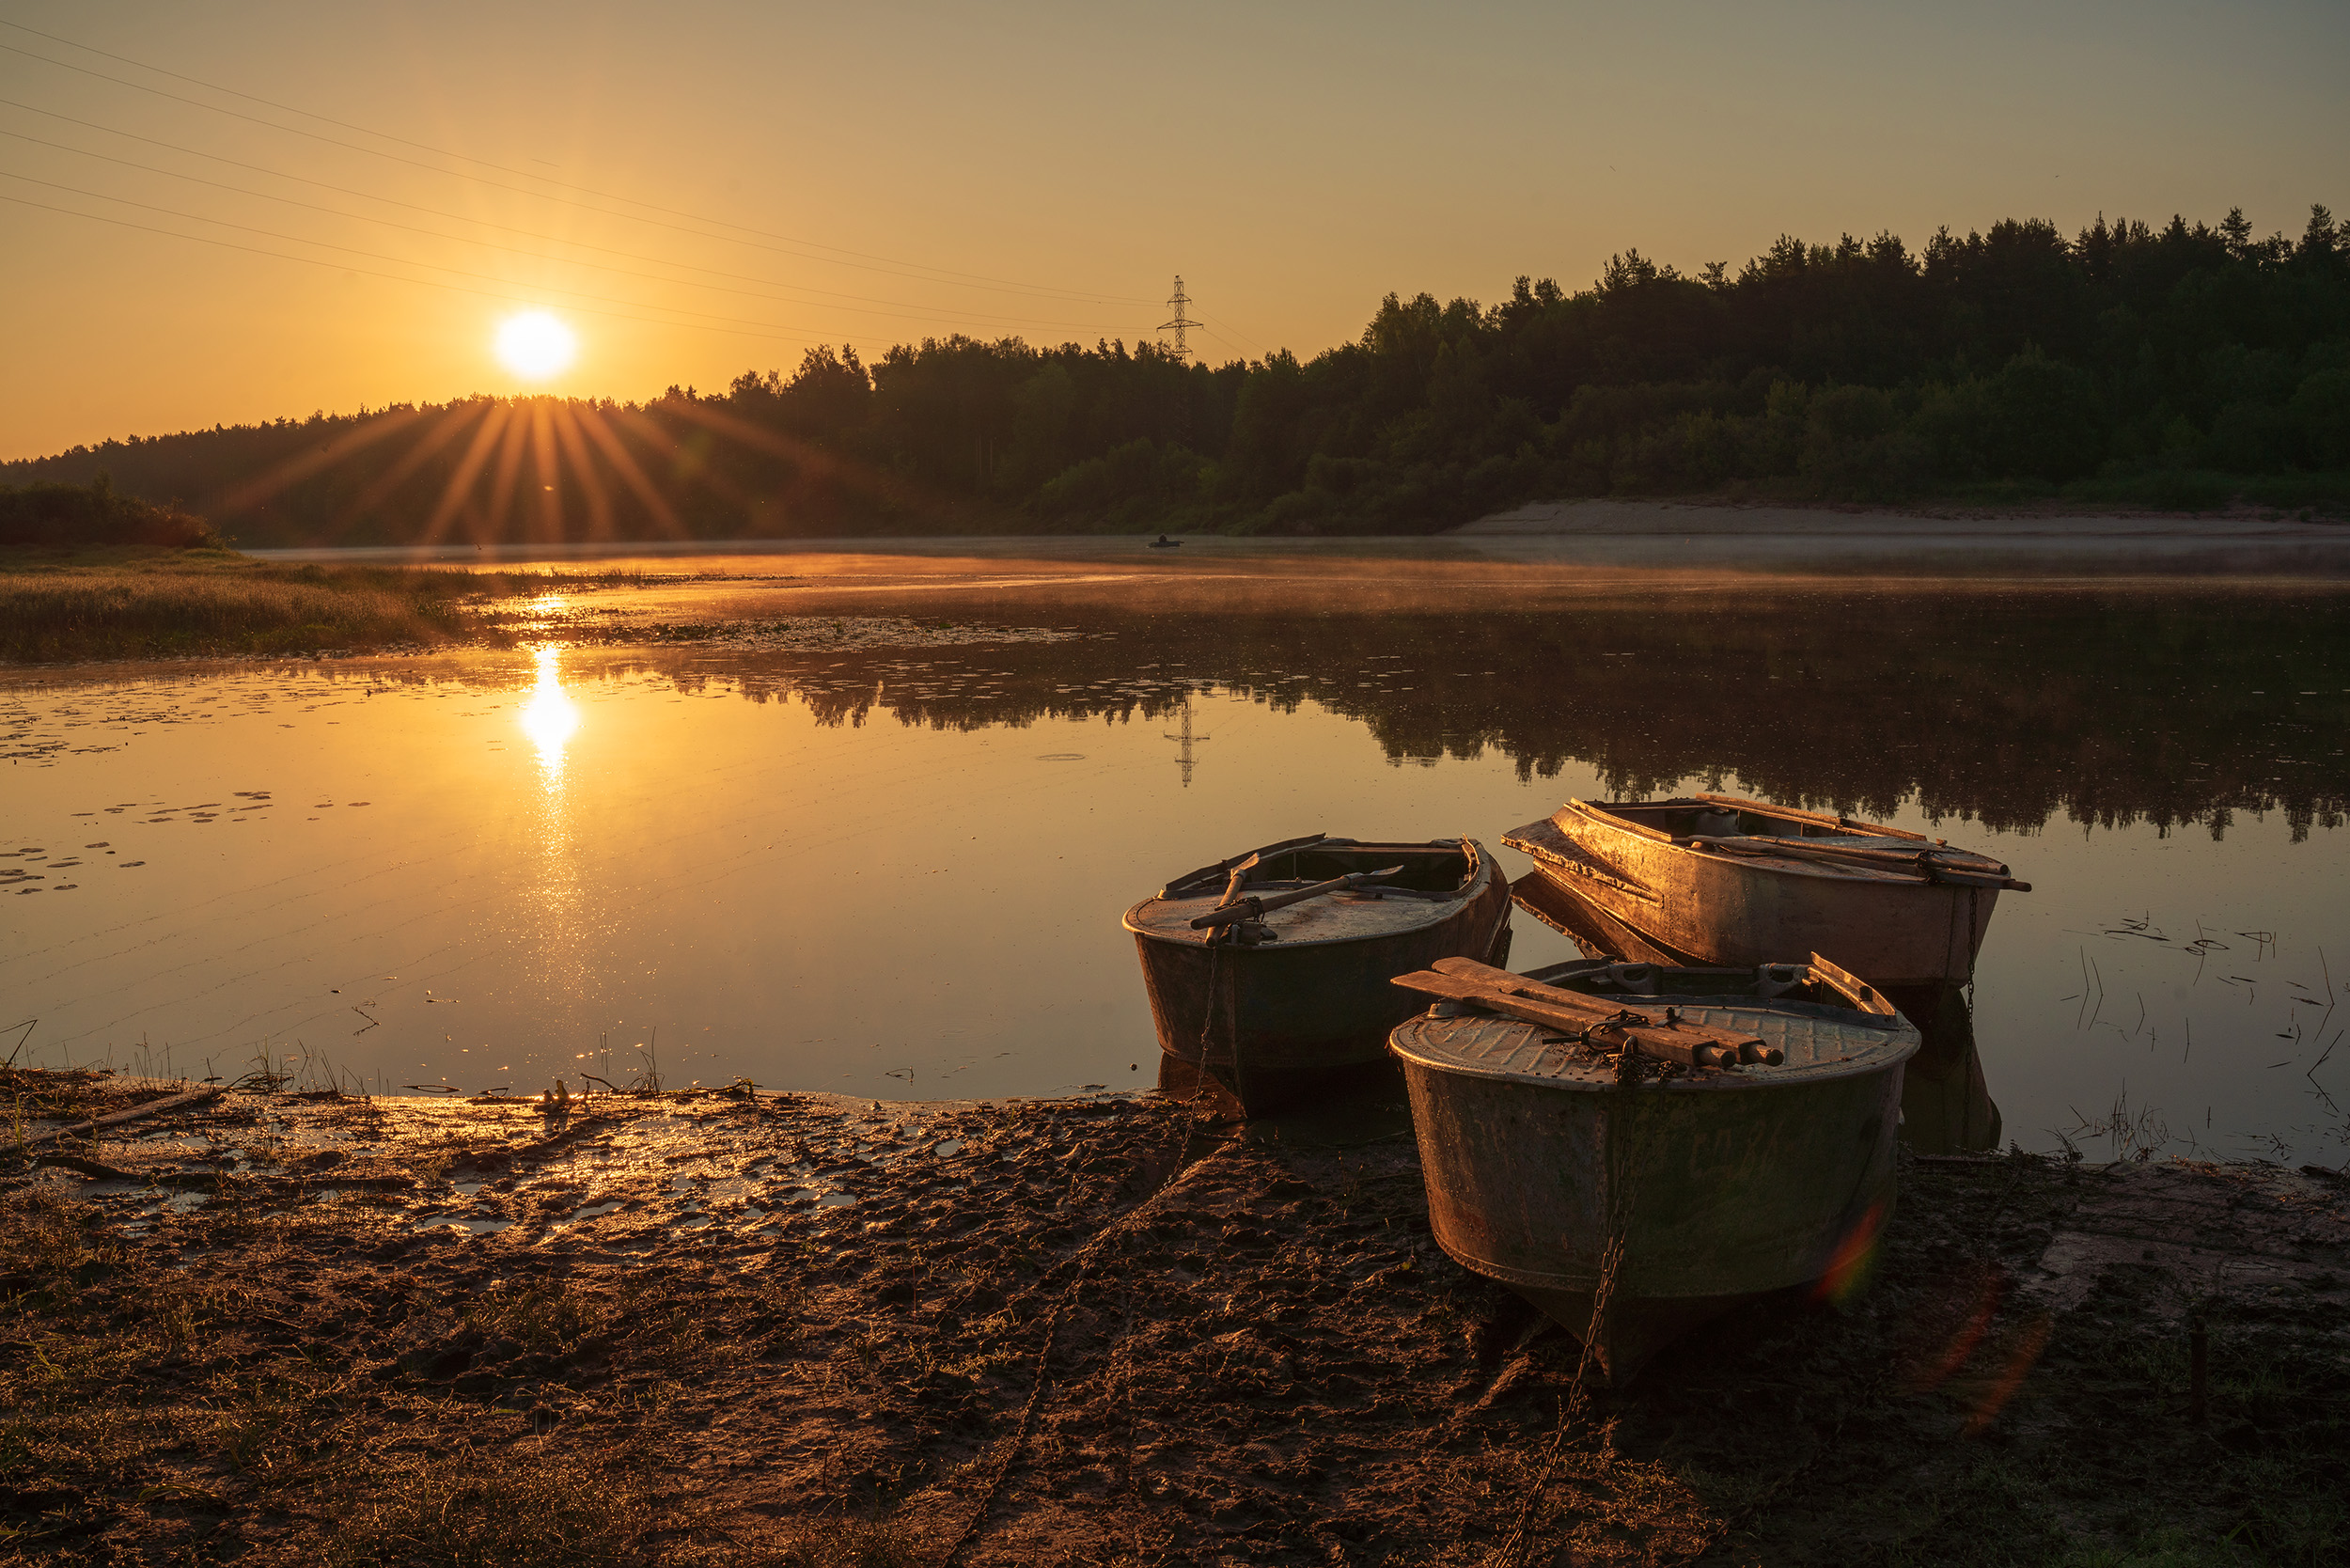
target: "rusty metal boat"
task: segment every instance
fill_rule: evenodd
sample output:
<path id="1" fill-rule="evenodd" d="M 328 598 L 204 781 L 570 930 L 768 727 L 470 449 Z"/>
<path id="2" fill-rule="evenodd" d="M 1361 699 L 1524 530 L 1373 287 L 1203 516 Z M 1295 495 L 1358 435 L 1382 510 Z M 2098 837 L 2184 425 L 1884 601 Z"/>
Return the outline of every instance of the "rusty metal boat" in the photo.
<path id="1" fill-rule="evenodd" d="M 2003 1121 L 1992 1097 L 1974 1036 L 1970 1006 L 1962 985 L 1943 983 L 1928 986 L 1884 988 L 1881 995 L 1919 1029 L 1922 1042 L 1919 1052 L 1904 1065 L 1901 1141 L 1916 1153 L 1937 1154 L 1995 1151 L 2001 1146 Z M 1568 937 L 1587 957 L 1672 964 L 1675 960 L 1575 892 L 1529 871 L 1512 883 L 1513 906 Z"/>
<path id="2" fill-rule="evenodd" d="M 1701 794 L 1655 802 L 1569 802 L 1549 818 L 1505 834 L 1504 843 L 1531 856 L 1541 875 L 1589 901 L 1653 949 L 1682 963 L 1749 967 L 1794 953 L 1821 952 L 1878 988 L 1968 981 L 2000 891 L 2029 891 L 1998 861 L 1896 827 L 1720 794 Z"/>
<path id="3" fill-rule="evenodd" d="M 1387 982 L 1392 975 L 1456 955 L 1506 963 L 1512 908 L 1508 880 L 1476 839 L 1449 838 L 1421 843 L 1369 842 L 1318 834 L 1268 845 L 1184 874 L 1126 911 L 1123 924 L 1135 936 L 1162 1052 L 1200 1068 L 1232 1093 L 1250 1115 L 1296 1103 L 1346 1069 L 1382 1061 L 1388 1030 L 1422 1004 Z"/>
<path id="4" fill-rule="evenodd" d="M 1758 1297 L 1806 1286 L 1839 1291 L 1855 1282 L 1894 1200 L 1894 1146 L 1905 1063 L 1919 1047 L 1919 1033 L 1873 988 L 1816 955 L 1808 964 L 1702 968 L 1589 960 L 1481 980 L 1458 963 L 1396 983 L 1449 996 L 1394 1029 L 1389 1048 L 1404 1068 L 1435 1239 L 1454 1260 L 1521 1293 L 1584 1342 L 1612 1382 L 1627 1381 L 1661 1346 Z"/>

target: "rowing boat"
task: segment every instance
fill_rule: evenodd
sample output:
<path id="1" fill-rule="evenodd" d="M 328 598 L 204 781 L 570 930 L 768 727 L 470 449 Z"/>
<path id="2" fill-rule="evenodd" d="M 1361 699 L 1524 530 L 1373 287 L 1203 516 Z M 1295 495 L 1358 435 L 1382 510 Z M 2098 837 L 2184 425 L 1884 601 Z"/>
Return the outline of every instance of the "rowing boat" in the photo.
<path id="1" fill-rule="evenodd" d="M 1551 816 L 1504 835 L 1504 843 L 1529 855 L 1543 877 L 1594 903 L 1658 952 L 1682 963 L 1748 967 L 1794 952 L 1821 951 L 1879 988 L 1969 981 L 2000 890 L 2029 891 L 2000 861 L 1891 826 L 1716 793 L 1656 802 L 1568 803 Z"/>
<path id="2" fill-rule="evenodd" d="M 1511 909 L 1508 881 L 1476 839 L 1449 839 L 1419 843 L 1365 842 L 1317 834 L 1263 847 L 1182 875 L 1126 912 L 1123 924 L 1134 934 L 1162 1051 L 1205 1071 L 1254 1115 L 1307 1098 L 1345 1069 L 1381 1061 L 1388 1030 L 1421 1004 L 1387 983 L 1390 976 L 1456 955 L 1507 962 Z"/>
<path id="3" fill-rule="evenodd" d="M 1586 960 L 1514 976 L 1479 976 L 1456 963 L 1395 983 L 1447 997 L 1397 1027 L 1389 1043 L 1405 1074 L 1435 1240 L 1458 1262 L 1515 1289 L 1584 1341 L 1610 1381 L 1625 1382 L 1664 1344 L 1760 1296 L 1807 1286 L 1840 1292 L 1856 1281 L 1894 1200 L 1894 1144 L 1904 1067 L 1920 1037 L 1877 990 L 1814 954 L 1810 963 L 1730 970 Z M 1646 1034 L 1685 1034 L 1686 1058 L 1648 1048 Z M 1762 1046 L 1728 1058 L 1714 1038 Z M 1485 984 L 1481 998 L 1459 995 L 1464 979 Z"/>
<path id="4" fill-rule="evenodd" d="M 1922 1040 L 1919 1052 L 1904 1064 L 1901 1110 L 1901 1139 L 1914 1153 L 1945 1154 L 1999 1149 L 2003 1118 L 1990 1092 L 1972 1028 L 1971 1009 L 1962 986 L 1945 983 L 1929 986 L 1886 988 L 1885 998 L 1919 1029 Z M 1585 896 L 1529 871 L 1512 883 L 1513 906 L 1570 938 L 1587 957 L 1672 964 L 1677 960 L 1607 915 Z"/>

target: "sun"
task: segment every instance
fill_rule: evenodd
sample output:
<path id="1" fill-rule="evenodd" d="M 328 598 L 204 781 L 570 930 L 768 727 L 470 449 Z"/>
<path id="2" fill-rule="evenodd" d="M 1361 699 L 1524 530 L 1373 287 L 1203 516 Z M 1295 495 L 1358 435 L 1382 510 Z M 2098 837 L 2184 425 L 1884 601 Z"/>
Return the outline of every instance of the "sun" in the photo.
<path id="1" fill-rule="evenodd" d="M 496 355 L 509 368 L 525 379 L 543 380 L 570 367 L 576 353 L 576 338 L 568 326 L 544 311 L 532 311 L 509 318 L 499 325 L 495 342 Z"/>

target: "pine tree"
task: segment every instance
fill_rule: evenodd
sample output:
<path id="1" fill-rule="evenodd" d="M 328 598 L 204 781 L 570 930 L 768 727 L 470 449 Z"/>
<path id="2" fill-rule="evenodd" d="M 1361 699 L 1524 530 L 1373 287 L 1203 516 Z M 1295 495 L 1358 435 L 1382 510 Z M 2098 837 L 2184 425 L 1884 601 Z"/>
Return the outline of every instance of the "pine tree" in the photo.
<path id="1" fill-rule="evenodd" d="M 2229 255 L 2236 260 L 2246 259 L 2251 249 L 2251 227 L 2241 207 L 2231 208 L 2226 219 L 2219 225 L 2219 231 L 2225 240 Z"/>

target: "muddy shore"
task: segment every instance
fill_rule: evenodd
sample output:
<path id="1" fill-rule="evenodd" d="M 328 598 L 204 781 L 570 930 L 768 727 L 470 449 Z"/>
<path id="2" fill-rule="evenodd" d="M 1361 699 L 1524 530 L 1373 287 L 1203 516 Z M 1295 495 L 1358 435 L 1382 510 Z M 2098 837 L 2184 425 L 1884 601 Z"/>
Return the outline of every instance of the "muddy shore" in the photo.
<path id="1" fill-rule="evenodd" d="M 2311 1168 L 2070 1164 L 2026 1155 L 1904 1160 L 1901 1200 L 1866 1287 L 1845 1301 L 1777 1300 L 1669 1351 L 1625 1389 L 1575 1385 L 1575 1341 L 1434 1248 L 1398 1090 L 1380 1081 L 1336 1112 L 1244 1125 L 1166 1095 L 1058 1102 L 899 1104 L 748 1092 L 469 1104 L 241 1091 L 102 1133 L 34 1144 L 0 1165 L 0 1555 L 22 1561 L 1026 1563 L 2306 1562 L 2338 1561 L 2350 1538 L 2340 1472 L 2350 1432 L 2350 1180 Z M 23 1137 L 162 1092 L 95 1075 L 12 1074 Z M 2191 1392 L 2190 1327 L 2203 1324 L 2209 1356 L 2201 1414 Z"/>

